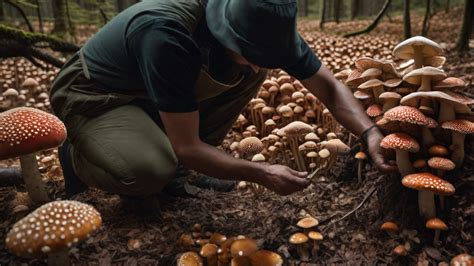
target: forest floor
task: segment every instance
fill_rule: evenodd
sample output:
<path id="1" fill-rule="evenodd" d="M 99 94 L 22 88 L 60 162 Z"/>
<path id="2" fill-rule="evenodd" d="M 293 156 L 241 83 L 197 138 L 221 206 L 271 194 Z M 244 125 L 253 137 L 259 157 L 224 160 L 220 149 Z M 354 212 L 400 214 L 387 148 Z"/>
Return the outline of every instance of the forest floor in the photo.
<path id="1" fill-rule="evenodd" d="M 217 232 L 230 236 L 243 235 L 256 239 L 262 248 L 277 252 L 284 257 L 289 266 L 300 262 L 295 249 L 288 242 L 289 235 L 297 231 L 296 222 L 306 212 L 321 221 L 318 229 L 326 238 L 321 242 L 319 253 L 309 262 L 300 265 L 331 264 L 415 264 L 424 265 L 446 262 L 459 253 L 474 253 L 474 145 L 473 138 L 467 138 L 465 166 L 447 177 L 456 188 L 456 194 L 446 198 L 446 209 L 441 216 L 449 226 L 449 230 L 441 233 L 441 245 L 433 246 L 433 233 L 424 228 L 424 221 L 418 219 L 416 192 L 402 188 L 397 175 L 381 175 L 370 165 L 366 166 L 363 182 L 358 184 L 354 161 L 348 157 L 340 158 L 335 166 L 324 176 L 318 176 L 310 187 L 293 195 L 282 197 L 268 191 L 255 196 L 250 189 L 240 189 L 227 193 L 220 193 L 204 190 L 189 198 L 161 198 L 162 218 L 140 218 L 125 212 L 121 207 L 119 197 L 92 188 L 73 198 L 94 205 L 102 215 L 104 221 L 101 230 L 83 243 L 72 249 L 71 254 L 74 263 L 80 264 L 174 265 L 177 255 L 186 250 L 177 241 L 182 233 L 191 233 L 193 224 L 200 223 L 206 232 Z M 472 82 L 474 71 L 473 54 L 460 56 L 452 50 L 459 28 L 459 23 L 446 18 L 459 16 L 460 10 L 453 9 L 449 14 L 439 13 L 432 19 L 429 37 L 442 44 L 447 53 L 447 62 L 444 68 L 449 75 L 460 77 Z M 18 202 L 17 190 L 13 187 L 0 187 L 0 241 L 5 238 L 6 233 L 16 221 L 13 208 Z M 306 32 L 310 31 L 314 38 L 325 38 L 330 35 L 336 41 L 344 39 L 339 34 L 367 25 L 370 21 L 327 23 L 324 32 L 319 32 L 318 21 L 305 20 L 300 25 Z M 50 193 L 56 199 L 65 199 L 62 175 L 58 168 L 49 166 L 42 171 Z M 402 38 L 400 17 L 394 17 L 392 23 L 384 19 L 377 29 L 367 35 L 371 38 L 391 38 L 397 42 Z M 20 259 L 7 252 L 4 245 L 0 243 L 0 265 L 6 265 L 12 262 L 42 264 L 40 260 Z M 387 220 L 393 220 L 401 227 L 400 233 L 390 236 L 379 229 L 380 225 Z M 411 246 L 408 257 L 395 257 L 391 251 L 399 244 Z M 414 17 L 413 22 L 414 32 L 419 32 L 422 17 Z M 0 161 L 0 166 L 18 166 L 18 160 Z M 128 244 L 136 240 L 141 244 L 138 248 Z M 467 94 L 473 95 L 472 85 Z M 365 43 L 354 41 L 355 46 Z M 56 156 L 52 151 L 45 154 Z"/>

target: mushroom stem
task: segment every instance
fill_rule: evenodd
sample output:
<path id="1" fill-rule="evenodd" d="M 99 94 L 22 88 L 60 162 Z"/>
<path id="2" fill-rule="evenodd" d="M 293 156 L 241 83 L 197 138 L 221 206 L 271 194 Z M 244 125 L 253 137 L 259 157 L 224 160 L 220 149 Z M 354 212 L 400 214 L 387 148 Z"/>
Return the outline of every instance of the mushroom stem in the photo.
<path id="1" fill-rule="evenodd" d="M 464 157 L 464 146 L 465 134 L 454 131 L 452 131 L 452 144 L 450 147 L 453 151 L 453 152 L 451 156 L 451 160 L 455 163 L 456 167 L 460 167 L 463 161 Z"/>
<path id="2" fill-rule="evenodd" d="M 440 232 L 440 230 L 435 230 L 435 235 L 433 243 L 433 245 L 437 246 L 439 242 Z"/>
<path id="3" fill-rule="evenodd" d="M 358 182 L 361 183 L 362 179 L 362 169 L 363 171 L 364 164 L 363 160 L 359 160 L 358 169 Z"/>
<path id="4" fill-rule="evenodd" d="M 438 119 L 438 123 L 441 124 L 446 121 L 450 121 L 456 119 L 455 112 L 453 106 L 447 102 L 443 101 L 441 101 L 440 104 L 440 109 Z"/>
<path id="5" fill-rule="evenodd" d="M 415 45 L 413 46 L 414 52 L 414 65 L 415 69 L 421 68 L 423 65 L 423 56 L 422 52 L 423 46 L 419 46 Z"/>
<path id="6" fill-rule="evenodd" d="M 37 204 L 49 202 L 50 200 L 46 192 L 46 189 L 41 177 L 41 175 L 38 169 L 36 156 L 35 152 L 27 155 L 20 156 L 20 162 L 22 170 L 22 174 L 25 184 L 27 190 L 32 201 Z"/>
<path id="7" fill-rule="evenodd" d="M 207 265 L 210 266 L 217 266 L 218 264 L 218 260 L 217 253 L 216 255 L 208 257 L 207 260 Z"/>
<path id="8" fill-rule="evenodd" d="M 382 85 L 378 86 L 377 86 L 373 88 L 373 93 L 375 98 L 375 102 L 377 103 L 381 103 L 380 102 L 379 96 L 384 92 L 384 86 Z"/>
<path id="9" fill-rule="evenodd" d="M 388 99 L 387 101 L 386 99 L 383 105 L 382 110 L 384 113 L 389 110 L 397 106 L 398 106 L 398 100 L 396 99 Z"/>
<path id="10" fill-rule="evenodd" d="M 317 243 L 314 239 L 313 244 L 313 246 L 311 250 L 311 253 L 312 257 L 316 257 L 318 252 L 319 252 L 320 249 L 319 244 L 320 243 Z"/>
<path id="11" fill-rule="evenodd" d="M 423 146 L 425 151 L 427 151 L 429 147 L 430 147 L 434 144 L 435 140 L 432 133 L 428 127 L 424 126 L 422 126 L 422 140 Z"/>
<path id="12" fill-rule="evenodd" d="M 297 137 L 291 136 L 291 137 L 289 136 L 288 138 L 293 154 L 298 170 L 299 171 L 306 171 L 303 159 L 298 149 L 298 142 Z"/>
<path id="13" fill-rule="evenodd" d="M 418 87 L 418 91 L 431 91 L 431 77 L 427 75 L 423 75 L 421 79 L 421 84 L 419 88 Z M 423 103 L 423 98 L 422 101 Z"/>
<path id="14" fill-rule="evenodd" d="M 298 257 L 299 255 L 301 261 L 308 261 L 309 259 L 309 254 L 306 243 L 301 244 L 297 245 L 297 249 Z"/>
<path id="15" fill-rule="evenodd" d="M 48 256 L 48 260 L 47 258 L 48 266 L 66 266 L 71 265 L 69 255 L 68 249 L 56 252 L 49 253 Z"/>
<path id="16" fill-rule="evenodd" d="M 415 169 L 414 169 L 410 160 L 408 151 L 398 150 L 396 150 L 396 161 L 398 169 L 401 175 L 404 176 L 408 175 L 415 172 Z"/>
<path id="17" fill-rule="evenodd" d="M 418 197 L 419 211 L 420 215 L 428 219 L 436 217 L 436 210 L 434 198 L 434 194 L 432 192 L 420 190 L 418 193 Z"/>

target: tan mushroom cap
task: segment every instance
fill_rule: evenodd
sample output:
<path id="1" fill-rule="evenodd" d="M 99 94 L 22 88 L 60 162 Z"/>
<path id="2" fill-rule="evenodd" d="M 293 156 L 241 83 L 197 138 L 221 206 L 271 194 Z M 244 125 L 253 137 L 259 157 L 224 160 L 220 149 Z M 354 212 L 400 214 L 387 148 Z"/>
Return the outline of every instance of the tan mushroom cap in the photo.
<path id="1" fill-rule="evenodd" d="M 416 69 L 403 76 L 403 80 L 411 84 L 415 84 L 417 85 L 421 84 L 423 76 L 427 76 L 431 77 L 431 83 L 435 83 L 436 82 L 444 79 L 448 76 L 446 74 L 443 70 L 428 66 L 427 67 L 423 67 L 418 69 Z"/>
<path id="2" fill-rule="evenodd" d="M 372 94 L 365 91 L 358 90 L 353 93 L 355 94 L 353 94 L 356 99 L 360 100 L 364 100 L 368 99 L 373 98 L 373 95 Z"/>
<path id="3" fill-rule="evenodd" d="M 419 151 L 420 147 L 416 140 L 411 137 L 410 135 L 403 133 L 394 133 L 388 135 L 383 138 L 380 144 L 382 148 L 389 149 L 402 150 L 414 153 Z"/>
<path id="4" fill-rule="evenodd" d="M 380 229 L 384 231 L 394 232 L 394 233 L 398 231 L 399 229 L 398 225 L 393 222 L 387 221 L 389 222 L 386 222 L 382 224 Z"/>
<path id="5" fill-rule="evenodd" d="M 38 86 L 39 84 L 35 79 L 31 78 L 27 78 L 21 85 L 22 88 L 29 88 Z"/>
<path id="6" fill-rule="evenodd" d="M 397 100 L 401 99 L 401 95 L 395 92 L 383 92 L 379 97 L 382 101 L 383 104 L 383 101 L 393 99 L 393 100 Z"/>
<path id="7" fill-rule="evenodd" d="M 464 134 L 473 134 L 474 132 L 474 122 L 472 122 L 468 120 L 450 120 L 452 121 L 447 121 L 443 123 L 442 123 L 441 127 L 445 129 L 447 129 L 458 132 Z"/>
<path id="8" fill-rule="evenodd" d="M 204 266 L 202 258 L 195 252 L 191 251 L 190 251 L 182 254 L 178 260 L 177 265 L 178 266 Z"/>
<path id="9" fill-rule="evenodd" d="M 384 118 L 391 121 L 395 121 L 404 122 L 417 125 L 424 126 L 432 125 L 433 122 L 436 123 L 436 121 L 432 121 L 427 118 L 421 111 L 414 107 L 406 106 L 398 106 L 391 109 L 384 113 Z"/>
<path id="10" fill-rule="evenodd" d="M 455 164 L 449 159 L 441 157 L 433 157 L 428 160 L 428 164 L 431 168 L 439 170 L 449 171 L 454 169 L 455 168 Z"/>
<path id="11" fill-rule="evenodd" d="M 202 247 L 200 253 L 201 256 L 206 258 L 214 256 L 217 254 L 218 247 L 216 244 L 208 243 L 203 246 Z"/>
<path id="12" fill-rule="evenodd" d="M 282 257 L 278 254 L 277 253 L 265 250 L 259 250 L 252 254 L 248 257 L 250 261 L 251 266 L 279 266 L 283 265 L 283 261 Z"/>
<path id="13" fill-rule="evenodd" d="M 16 223 L 8 233 L 6 239 L 6 247 L 13 253 L 19 256 L 28 255 L 36 255 L 59 251 L 68 248 L 77 243 L 87 238 L 102 225 L 102 221 L 101 216 L 94 207 L 77 201 L 65 200 L 51 202 L 43 205 Z"/>
<path id="14" fill-rule="evenodd" d="M 251 161 L 254 162 L 265 162 L 266 160 L 264 155 L 260 153 L 257 153 L 259 154 L 255 154 L 252 158 Z"/>
<path id="15" fill-rule="evenodd" d="M 382 70 L 381 70 L 377 68 L 368 68 L 370 69 L 366 69 L 361 75 L 361 77 L 368 78 L 375 78 L 383 74 Z"/>
<path id="16" fill-rule="evenodd" d="M 252 254 L 258 250 L 257 244 L 256 244 L 255 240 L 246 238 L 247 239 L 238 239 L 233 242 L 230 248 L 231 253 L 233 257 L 246 257 Z"/>
<path id="17" fill-rule="evenodd" d="M 378 104 L 371 104 L 366 110 L 367 115 L 372 118 L 375 117 L 379 116 L 383 114 L 382 109 L 382 107 Z"/>
<path id="18" fill-rule="evenodd" d="M 240 141 L 239 146 L 239 151 L 246 154 L 255 154 L 259 153 L 264 149 L 264 145 L 261 141 L 261 140 L 256 137 L 247 137 Z"/>
<path id="19" fill-rule="evenodd" d="M 366 79 L 361 77 L 363 71 L 362 71 L 358 69 L 354 69 L 349 75 L 345 81 L 347 86 L 352 87 L 356 87 L 365 81 L 366 81 Z"/>
<path id="20" fill-rule="evenodd" d="M 394 56 L 401 59 L 410 59 L 414 57 L 415 53 L 414 46 L 419 46 L 424 57 L 429 57 L 441 55 L 443 52 L 441 46 L 427 38 L 420 36 L 415 36 L 400 43 L 394 48 L 393 53 Z"/>
<path id="21" fill-rule="evenodd" d="M 337 154 L 348 154 L 350 151 L 350 147 L 348 146 L 339 139 L 337 138 L 333 138 L 335 139 L 330 139 L 323 144 L 322 146 L 327 149 L 332 153 Z"/>
<path id="22" fill-rule="evenodd" d="M 370 68 L 376 68 L 382 70 L 383 73 L 386 73 L 390 75 L 396 76 L 398 75 L 393 64 L 389 61 L 379 60 L 367 57 L 363 57 L 358 59 L 354 62 L 357 69 L 362 71 L 366 70 Z"/>
<path id="23" fill-rule="evenodd" d="M 2 93 L 2 96 L 7 97 L 14 96 L 18 96 L 19 94 L 20 93 L 16 90 L 12 88 L 10 88 L 8 89 Z"/>
<path id="24" fill-rule="evenodd" d="M 428 150 L 428 154 L 431 156 L 448 156 L 449 154 L 449 152 L 447 148 L 442 145 L 432 145 Z"/>
<path id="25" fill-rule="evenodd" d="M 330 152 L 328 149 L 325 148 L 321 150 L 318 153 L 319 157 L 324 158 L 322 159 L 329 157 L 331 153 Z"/>
<path id="26" fill-rule="evenodd" d="M 319 241 L 324 239 L 323 235 L 319 232 L 314 231 L 310 231 L 308 234 L 308 238 L 310 239 Z"/>
<path id="27" fill-rule="evenodd" d="M 402 79 L 396 78 L 392 79 L 389 79 L 384 81 L 384 83 L 383 83 L 385 87 L 394 88 L 398 86 L 402 83 Z"/>
<path id="28" fill-rule="evenodd" d="M 284 117 L 292 117 L 293 115 L 293 109 L 287 105 L 284 105 L 278 109 L 278 112 Z"/>
<path id="29" fill-rule="evenodd" d="M 381 86 L 385 85 L 383 84 L 385 83 L 378 79 L 372 79 L 363 83 L 358 86 L 358 89 L 363 90 L 365 90 Z"/>
<path id="30" fill-rule="evenodd" d="M 426 228 L 434 230 L 443 230 L 443 231 L 448 229 L 447 225 L 440 219 L 438 218 L 432 218 L 428 220 L 427 219 L 426 225 L 425 223 Z"/>
<path id="31" fill-rule="evenodd" d="M 340 80 L 344 80 L 347 79 L 350 74 L 352 70 L 350 69 L 346 69 L 344 70 L 343 70 L 335 74 L 334 75 L 335 78 Z"/>
<path id="32" fill-rule="evenodd" d="M 451 259 L 450 264 L 452 266 L 474 266 L 474 257 L 469 254 L 465 253 L 461 253 L 463 254 L 460 254 Z"/>
<path id="33" fill-rule="evenodd" d="M 366 160 L 367 158 L 367 156 L 364 152 L 360 151 L 355 154 L 355 158 L 359 160 Z"/>
<path id="34" fill-rule="evenodd" d="M 292 244 L 297 244 L 295 245 L 306 243 L 308 240 L 308 238 L 305 234 L 301 233 L 295 233 L 290 236 L 289 241 Z"/>
<path id="35" fill-rule="evenodd" d="M 37 109 L 25 107 L 21 107 L 8 110 L 0 114 L 0 160 L 11 158 L 40 151 L 41 150 L 50 149 L 61 145 L 64 141 L 67 135 L 65 126 L 56 116 Z"/>
<path id="36" fill-rule="evenodd" d="M 314 151 L 310 151 L 312 152 L 308 152 L 306 155 L 306 157 L 310 158 L 314 158 L 318 157 L 318 153 Z"/>
<path id="37" fill-rule="evenodd" d="M 393 253 L 397 255 L 398 256 L 405 256 L 409 253 L 408 252 L 404 245 L 399 245 L 394 248 Z"/>
<path id="38" fill-rule="evenodd" d="M 285 84 L 281 85 L 279 89 L 282 94 L 288 95 L 292 94 L 294 90 L 295 90 L 293 85 L 290 83 L 283 83 Z"/>
<path id="39" fill-rule="evenodd" d="M 425 57 L 423 61 L 423 65 L 427 66 L 438 67 L 442 67 L 446 61 L 446 57 L 442 56 L 434 56 L 430 57 Z"/>
<path id="40" fill-rule="evenodd" d="M 297 224 L 298 227 L 306 229 L 317 226 L 319 223 L 319 222 L 316 218 L 312 217 L 308 216 L 310 217 L 305 217 L 299 220 Z"/>
<path id="41" fill-rule="evenodd" d="M 447 181 L 440 178 L 430 173 L 425 172 L 418 173 L 412 174 L 405 176 L 402 180 L 402 184 L 406 187 L 418 190 L 430 191 L 436 194 L 443 195 L 451 195 L 456 191 L 453 185 Z"/>
<path id="42" fill-rule="evenodd" d="M 417 99 L 424 98 L 431 98 L 447 102 L 453 106 L 456 113 L 470 113 L 469 105 L 474 104 L 474 100 L 459 94 L 449 91 L 422 91 L 418 92 L 414 92 L 410 94 L 405 96 L 401 99 L 400 104 L 413 106 L 416 102 Z"/>
<path id="43" fill-rule="evenodd" d="M 284 132 L 286 136 L 291 136 L 305 134 L 310 133 L 314 131 L 312 127 L 309 125 L 303 122 L 299 121 L 294 121 L 279 130 Z"/>
<path id="44" fill-rule="evenodd" d="M 213 233 L 210 237 L 209 242 L 213 244 L 220 245 L 226 240 L 227 240 L 227 237 L 225 235 L 218 233 Z"/>
<path id="45" fill-rule="evenodd" d="M 454 89 L 458 88 L 462 88 L 466 86 L 466 82 L 463 80 L 459 78 L 453 77 L 448 77 L 444 79 L 435 83 L 433 87 L 434 90 Z"/>
<path id="46" fill-rule="evenodd" d="M 426 167 L 426 161 L 423 159 L 419 159 L 417 160 L 413 163 L 413 167 L 416 169 L 421 169 L 425 167 Z"/>
<path id="47" fill-rule="evenodd" d="M 319 136 L 317 136 L 317 134 L 313 132 L 311 132 L 305 135 L 305 140 L 308 141 L 312 141 L 319 142 L 320 140 Z"/>

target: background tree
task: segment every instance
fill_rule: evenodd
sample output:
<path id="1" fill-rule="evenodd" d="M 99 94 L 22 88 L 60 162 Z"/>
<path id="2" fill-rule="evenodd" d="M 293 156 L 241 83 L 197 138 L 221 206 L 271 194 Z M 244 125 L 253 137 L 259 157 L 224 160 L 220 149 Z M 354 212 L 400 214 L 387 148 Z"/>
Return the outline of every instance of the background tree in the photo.
<path id="1" fill-rule="evenodd" d="M 469 42 L 470 36 L 472 32 L 474 20 L 474 1 L 472 0 L 465 0 L 463 21 L 458 40 L 457 39 L 456 49 L 461 52 L 464 52 L 469 51 Z"/>
<path id="2" fill-rule="evenodd" d="M 64 0 L 52 0 L 52 7 L 54 19 L 54 27 L 52 31 L 52 33 L 62 36 L 66 34 L 67 32 L 67 22 L 65 4 Z"/>
<path id="3" fill-rule="evenodd" d="M 403 14 L 404 32 L 404 38 L 407 39 L 411 37 L 411 28 L 410 9 L 410 0 L 404 0 L 404 10 Z"/>
<path id="4" fill-rule="evenodd" d="M 382 8 L 376 17 L 371 24 L 364 29 L 359 31 L 354 32 L 347 34 L 344 35 L 344 37 L 350 37 L 362 34 L 369 32 L 375 28 L 378 24 L 384 15 L 388 8 L 392 0 L 386 0 L 383 7 Z"/>

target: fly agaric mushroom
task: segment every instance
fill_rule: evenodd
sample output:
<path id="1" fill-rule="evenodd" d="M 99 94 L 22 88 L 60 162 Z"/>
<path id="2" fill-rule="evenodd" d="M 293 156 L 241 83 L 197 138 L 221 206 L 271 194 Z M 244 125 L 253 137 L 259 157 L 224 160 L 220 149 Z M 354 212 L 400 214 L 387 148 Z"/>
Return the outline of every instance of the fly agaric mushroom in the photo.
<path id="1" fill-rule="evenodd" d="M 404 176 L 414 172 L 409 156 L 409 152 L 413 153 L 418 152 L 420 148 L 416 140 L 407 134 L 403 133 L 394 133 L 389 135 L 383 138 L 380 144 L 382 148 L 388 149 L 392 149 L 396 151 L 396 160 L 398 169 L 402 176 Z"/>
<path id="2" fill-rule="evenodd" d="M 250 261 L 248 257 L 254 253 L 258 250 L 257 243 L 252 239 L 244 238 L 246 239 L 238 239 L 232 242 L 231 246 L 230 247 L 230 251 L 234 261 L 240 265 L 246 265 L 250 264 Z"/>
<path id="3" fill-rule="evenodd" d="M 308 238 L 305 234 L 301 233 L 296 233 L 292 235 L 291 235 L 289 239 L 289 242 L 294 245 L 296 245 L 296 247 L 298 255 L 302 261 L 307 261 L 309 258 L 309 256 L 306 243 L 308 242 Z"/>
<path id="4" fill-rule="evenodd" d="M 371 104 L 366 110 L 367 115 L 373 119 L 374 119 L 383 114 L 382 107 L 378 104 Z"/>
<path id="5" fill-rule="evenodd" d="M 401 59 L 413 59 L 415 60 L 414 64 L 415 68 L 422 68 L 425 58 L 429 57 L 438 56 L 443 53 L 442 48 L 436 43 L 424 37 L 420 36 L 415 36 L 400 43 L 394 48 L 393 53 L 394 56 Z"/>
<path id="6" fill-rule="evenodd" d="M 87 238 L 101 226 L 102 220 L 100 215 L 95 208 L 87 204 L 75 201 L 66 200 L 64 201 L 55 201 L 43 205 L 16 223 L 8 233 L 6 239 L 6 247 L 13 253 L 18 256 L 40 255 L 48 254 L 48 265 L 70 265 L 68 254 L 68 249 L 73 245 Z"/>
<path id="7" fill-rule="evenodd" d="M 217 254 L 218 246 L 214 244 L 208 243 L 201 248 L 200 255 L 205 258 L 206 258 L 208 266 L 217 266 Z"/>
<path id="8" fill-rule="evenodd" d="M 178 266 L 202 266 L 204 265 L 202 259 L 196 252 L 190 251 L 182 254 L 178 260 L 177 265 Z"/>
<path id="9" fill-rule="evenodd" d="M 433 243 L 435 245 L 437 245 L 439 240 L 440 232 L 442 230 L 444 231 L 448 229 L 447 225 L 440 219 L 438 218 L 430 218 L 426 223 L 426 227 L 429 229 L 435 230 L 435 235 Z"/>
<path id="10" fill-rule="evenodd" d="M 270 251 L 264 250 L 259 250 L 249 256 L 250 264 L 252 266 L 281 266 L 283 265 L 283 261 L 282 257 L 278 254 Z"/>
<path id="11" fill-rule="evenodd" d="M 362 179 L 362 172 L 364 165 L 365 160 L 367 160 L 367 155 L 362 151 L 360 151 L 356 153 L 355 158 L 356 159 L 358 160 L 358 182 L 360 183 Z"/>
<path id="12" fill-rule="evenodd" d="M 64 124 L 55 116 L 37 109 L 21 107 L 9 110 L 0 114 L 0 160 L 11 158 L 19 156 L 22 169 L 22 174 L 28 192 L 32 200 L 36 203 L 43 203 L 50 200 L 47 194 L 38 169 L 36 157 L 36 152 L 60 146 L 64 141 L 66 137 L 66 130 Z"/>
<path id="13" fill-rule="evenodd" d="M 465 135 L 474 133 L 474 122 L 467 120 L 453 120 L 444 122 L 441 126 L 442 128 L 451 130 L 452 134 L 452 144 L 449 149 L 453 150 L 451 157 L 452 160 L 458 168 L 462 163 L 464 159 L 464 145 Z"/>
<path id="14" fill-rule="evenodd" d="M 446 171 L 450 171 L 454 169 L 455 168 L 455 164 L 450 160 L 446 158 L 440 157 L 432 157 L 427 162 L 430 167 L 436 170 L 436 172 L 439 177 L 443 177 L 445 172 Z"/>
<path id="15" fill-rule="evenodd" d="M 404 176 L 402 180 L 402 184 L 406 187 L 414 189 L 419 190 L 418 199 L 419 209 L 420 215 L 421 215 L 427 218 L 432 218 L 436 216 L 436 212 L 433 193 L 444 196 L 451 195 L 456 191 L 452 184 L 430 173 L 426 172 L 422 172 Z"/>

